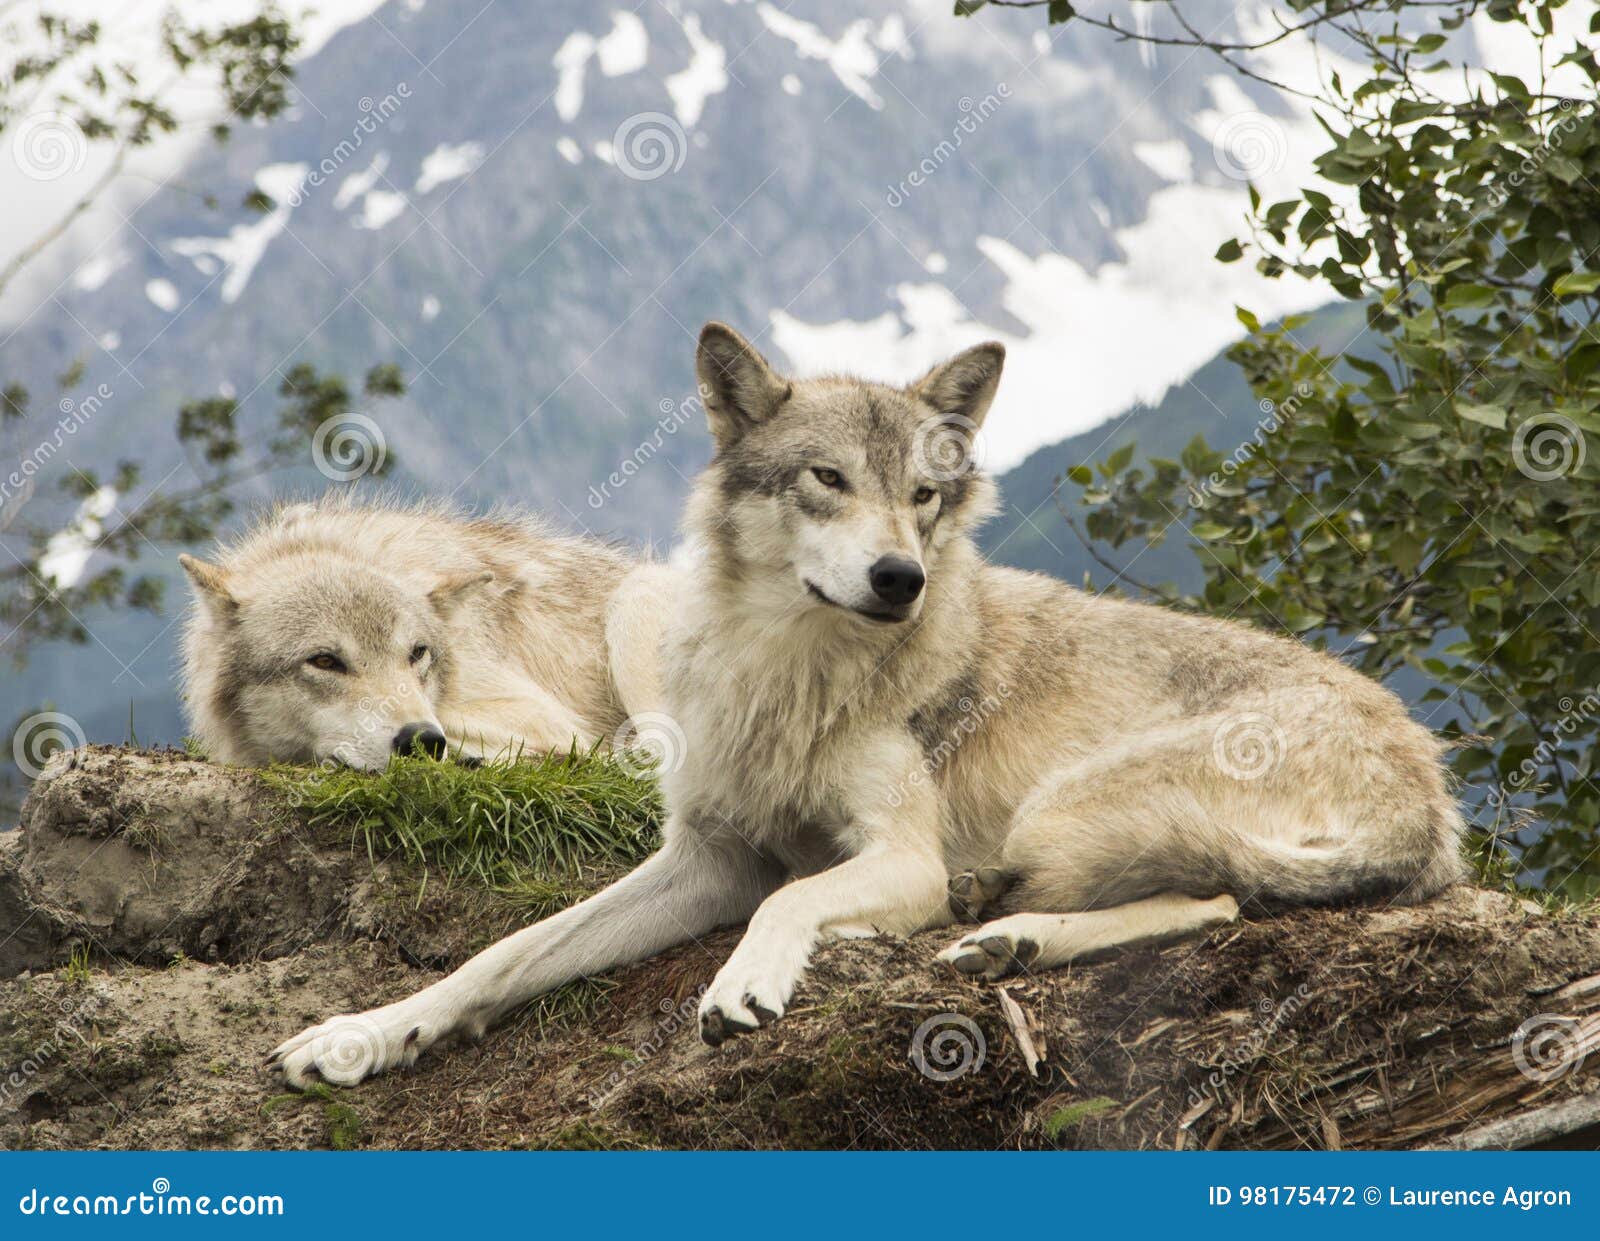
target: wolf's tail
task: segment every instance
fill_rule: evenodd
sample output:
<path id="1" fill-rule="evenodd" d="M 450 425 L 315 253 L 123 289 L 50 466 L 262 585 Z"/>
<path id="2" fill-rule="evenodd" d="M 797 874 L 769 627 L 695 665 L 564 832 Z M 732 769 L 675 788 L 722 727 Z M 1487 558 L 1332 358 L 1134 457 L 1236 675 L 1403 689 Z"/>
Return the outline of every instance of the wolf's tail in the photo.
<path id="1" fill-rule="evenodd" d="M 1328 846 L 1298 844 L 1263 838 L 1240 832 L 1227 832 L 1225 847 L 1209 851 L 1209 868 L 1217 887 L 1234 895 L 1241 905 L 1275 907 L 1379 899 L 1408 904 L 1424 900 L 1463 878 L 1464 869 L 1451 825 L 1441 823 L 1433 830 L 1382 835 L 1358 831 L 1347 840 Z"/>

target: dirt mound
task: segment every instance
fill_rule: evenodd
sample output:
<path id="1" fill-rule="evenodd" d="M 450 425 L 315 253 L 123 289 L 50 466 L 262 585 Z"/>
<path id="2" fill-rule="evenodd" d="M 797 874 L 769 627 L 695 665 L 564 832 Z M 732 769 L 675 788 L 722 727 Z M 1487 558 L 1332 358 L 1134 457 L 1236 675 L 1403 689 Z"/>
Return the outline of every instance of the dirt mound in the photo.
<path id="1" fill-rule="evenodd" d="M 0 983 L 0 1145 L 8 1147 L 774 1147 L 1411 1146 L 1431 1143 L 1600 1145 L 1600 1053 L 1582 1063 L 1600 1022 L 1600 924 L 1593 917 L 1551 916 L 1504 894 L 1462 889 L 1420 909 L 1313 911 L 1226 927 L 1201 941 L 1139 950 L 997 987 L 962 980 L 931 962 L 949 934 L 831 944 L 821 951 L 790 1015 L 773 1028 L 710 1050 L 695 1035 L 694 1000 L 738 938 L 728 930 L 606 979 L 577 984 L 538 1002 L 476 1046 L 436 1050 L 415 1069 L 347 1090 L 289 1096 L 257 1067 L 264 1051 L 312 1020 L 394 999 L 433 979 L 518 920 L 502 897 L 366 855 L 345 831 L 306 828 L 297 811 L 255 777 L 183 758 L 91 749 L 51 766 L 25 808 L 23 837 L 0 850 L 0 901 L 7 980 Z"/>

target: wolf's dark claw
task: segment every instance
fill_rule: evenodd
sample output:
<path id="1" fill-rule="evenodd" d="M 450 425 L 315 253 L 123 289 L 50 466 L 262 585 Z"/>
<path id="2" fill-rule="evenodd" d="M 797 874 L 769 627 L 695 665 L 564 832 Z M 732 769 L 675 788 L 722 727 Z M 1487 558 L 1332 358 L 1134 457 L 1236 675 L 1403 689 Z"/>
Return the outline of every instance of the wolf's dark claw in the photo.
<path id="1" fill-rule="evenodd" d="M 777 1013 L 760 1005 L 753 996 L 745 996 L 744 1001 L 745 1005 L 757 1018 L 760 1026 L 764 1027 L 776 1019 Z"/>
<path id="2" fill-rule="evenodd" d="M 723 1013 L 719 1007 L 713 1007 L 701 1015 L 700 1026 L 702 1040 L 715 1048 L 734 1035 L 753 1032 L 759 1027 L 734 1020 Z"/>

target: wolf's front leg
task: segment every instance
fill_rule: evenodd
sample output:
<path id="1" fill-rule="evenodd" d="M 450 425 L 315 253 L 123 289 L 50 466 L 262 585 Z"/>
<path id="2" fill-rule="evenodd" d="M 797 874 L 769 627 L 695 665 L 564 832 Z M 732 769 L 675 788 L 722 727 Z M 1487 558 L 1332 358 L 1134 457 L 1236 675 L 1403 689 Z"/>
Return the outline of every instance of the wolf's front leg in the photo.
<path id="1" fill-rule="evenodd" d="M 458 1033 L 480 1036 L 493 1021 L 528 1000 L 573 979 L 646 958 L 720 925 L 744 920 L 780 879 L 776 868 L 740 842 L 708 842 L 668 827 L 668 843 L 641 867 L 598 894 L 484 950 L 446 978 L 401 1001 L 357 1015 L 340 1016 L 306 1030 L 276 1048 L 266 1062 L 298 1089 L 319 1078 L 349 1086 L 401 1063 L 408 1065 L 437 1040 Z"/>
<path id="2" fill-rule="evenodd" d="M 501 696 L 479 695 L 441 709 L 441 721 L 452 748 L 471 758 L 487 760 L 510 759 L 550 752 L 565 753 L 575 746 L 581 751 L 590 748 L 596 738 L 575 713 L 542 687 L 520 680 L 511 690 Z"/>
<path id="3" fill-rule="evenodd" d="M 753 915 L 748 931 L 702 998 L 699 1011 L 702 1039 L 715 1046 L 732 1034 L 748 1032 L 783 1015 L 817 942 L 825 935 L 888 933 L 903 934 L 950 921 L 946 897 L 947 876 L 941 856 L 933 849 L 894 845 L 871 850 L 816 875 L 794 881 L 770 896 Z"/>

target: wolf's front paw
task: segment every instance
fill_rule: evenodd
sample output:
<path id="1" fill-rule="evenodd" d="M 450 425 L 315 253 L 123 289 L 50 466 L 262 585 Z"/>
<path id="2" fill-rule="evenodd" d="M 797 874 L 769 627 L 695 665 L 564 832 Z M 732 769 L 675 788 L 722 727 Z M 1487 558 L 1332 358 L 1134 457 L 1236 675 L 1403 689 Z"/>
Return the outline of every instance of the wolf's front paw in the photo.
<path id="1" fill-rule="evenodd" d="M 398 1004 L 362 1014 L 339 1016 L 305 1030 L 278 1046 L 266 1059 L 266 1068 L 281 1073 L 289 1087 L 302 1090 L 320 1080 L 350 1087 L 397 1065 L 408 1066 L 439 1037 Z"/>
<path id="2" fill-rule="evenodd" d="M 807 953 L 801 943 L 768 949 L 748 945 L 748 939 L 726 963 L 702 998 L 699 1008 L 700 1033 L 703 1041 L 715 1047 L 734 1035 L 753 1031 L 783 1016 L 806 963 Z"/>

